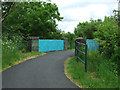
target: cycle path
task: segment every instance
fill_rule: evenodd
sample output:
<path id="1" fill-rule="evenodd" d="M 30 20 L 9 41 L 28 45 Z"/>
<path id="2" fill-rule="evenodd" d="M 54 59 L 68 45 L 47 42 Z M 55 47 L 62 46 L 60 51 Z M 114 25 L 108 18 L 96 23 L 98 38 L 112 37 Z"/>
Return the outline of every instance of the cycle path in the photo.
<path id="1" fill-rule="evenodd" d="M 55 52 L 50 52 L 45 55 L 37 57 L 33 59 L 28 60 L 24 62 L 14 66 L 2 72 L 2 84 L 3 88 L 79 88 L 74 84 L 65 76 L 64 71 L 64 62 L 67 58 L 72 56 L 74 55 L 74 51 L 57 51 Z"/>

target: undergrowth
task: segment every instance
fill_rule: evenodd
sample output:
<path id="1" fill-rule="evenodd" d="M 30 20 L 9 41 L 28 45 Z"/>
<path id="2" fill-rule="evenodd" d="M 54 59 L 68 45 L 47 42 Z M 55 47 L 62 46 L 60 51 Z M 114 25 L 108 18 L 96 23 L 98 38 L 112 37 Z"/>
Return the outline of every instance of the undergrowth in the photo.
<path id="1" fill-rule="evenodd" d="M 72 78 L 74 82 L 77 82 L 81 87 L 81 84 L 83 88 L 118 88 L 118 72 L 116 70 L 117 67 L 115 63 L 111 62 L 110 60 L 106 60 L 98 51 L 94 52 L 89 51 L 88 53 L 87 64 L 87 72 L 85 72 L 84 65 L 80 60 L 77 64 L 76 59 L 76 57 L 72 57 L 71 59 L 67 61 L 65 65 L 66 65 L 66 70 L 68 75 Z"/>
<path id="2" fill-rule="evenodd" d="M 17 41 L 16 39 L 12 40 L 3 39 L 2 46 L 2 69 L 4 69 L 13 65 L 17 62 L 24 61 L 24 59 L 30 58 L 30 57 L 38 55 L 42 55 L 44 53 L 38 52 L 29 52 L 26 50 L 27 49 L 23 47 L 22 49 L 18 48 Z M 24 53 L 23 51 L 24 48 Z"/>

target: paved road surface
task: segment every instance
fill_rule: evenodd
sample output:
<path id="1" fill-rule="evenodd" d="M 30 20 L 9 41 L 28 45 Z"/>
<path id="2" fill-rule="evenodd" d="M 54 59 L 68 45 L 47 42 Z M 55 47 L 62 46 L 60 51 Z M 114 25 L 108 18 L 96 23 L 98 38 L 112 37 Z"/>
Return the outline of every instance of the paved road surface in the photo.
<path id="1" fill-rule="evenodd" d="M 64 61 L 69 57 L 73 56 L 74 52 L 72 51 L 57 51 L 55 52 L 50 52 L 43 56 L 40 56 L 36 58 L 32 59 L 29 60 L 12 67 L 2 73 L 3 77 L 3 88 L 79 88 L 74 84 L 65 76 L 64 71 Z"/>

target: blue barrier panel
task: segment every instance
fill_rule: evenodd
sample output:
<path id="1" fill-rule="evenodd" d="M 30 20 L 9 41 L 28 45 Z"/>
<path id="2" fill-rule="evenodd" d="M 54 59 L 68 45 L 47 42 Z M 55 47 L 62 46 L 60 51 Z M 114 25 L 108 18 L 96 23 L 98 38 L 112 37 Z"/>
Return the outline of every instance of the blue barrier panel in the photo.
<path id="1" fill-rule="evenodd" d="M 60 50 L 64 50 L 64 40 L 39 40 L 39 52 L 44 52 L 53 51 Z"/>
<path id="2" fill-rule="evenodd" d="M 88 50 L 92 51 L 95 51 L 99 49 L 99 41 L 90 39 L 87 39 L 86 42 L 88 49 Z"/>

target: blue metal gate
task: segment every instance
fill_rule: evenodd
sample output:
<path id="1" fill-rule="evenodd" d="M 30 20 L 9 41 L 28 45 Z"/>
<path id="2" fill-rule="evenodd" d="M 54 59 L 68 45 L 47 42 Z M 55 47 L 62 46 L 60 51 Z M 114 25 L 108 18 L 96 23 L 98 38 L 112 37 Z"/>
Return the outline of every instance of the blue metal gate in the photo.
<path id="1" fill-rule="evenodd" d="M 75 56 L 77 57 L 77 61 L 78 63 L 78 59 L 82 61 L 82 63 L 86 64 L 85 65 L 85 72 L 87 72 L 87 44 L 81 43 L 77 41 L 75 41 Z M 82 60 L 82 57 L 81 59 L 80 54 L 85 55 L 85 60 Z M 83 46 L 84 46 L 85 47 L 85 51 L 84 52 L 79 48 Z"/>
<path id="2" fill-rule="evenodd" d="M 64 40 L 39 40 L 39 52 L 46 52 L 51 51 L 64 50 Z"/>

